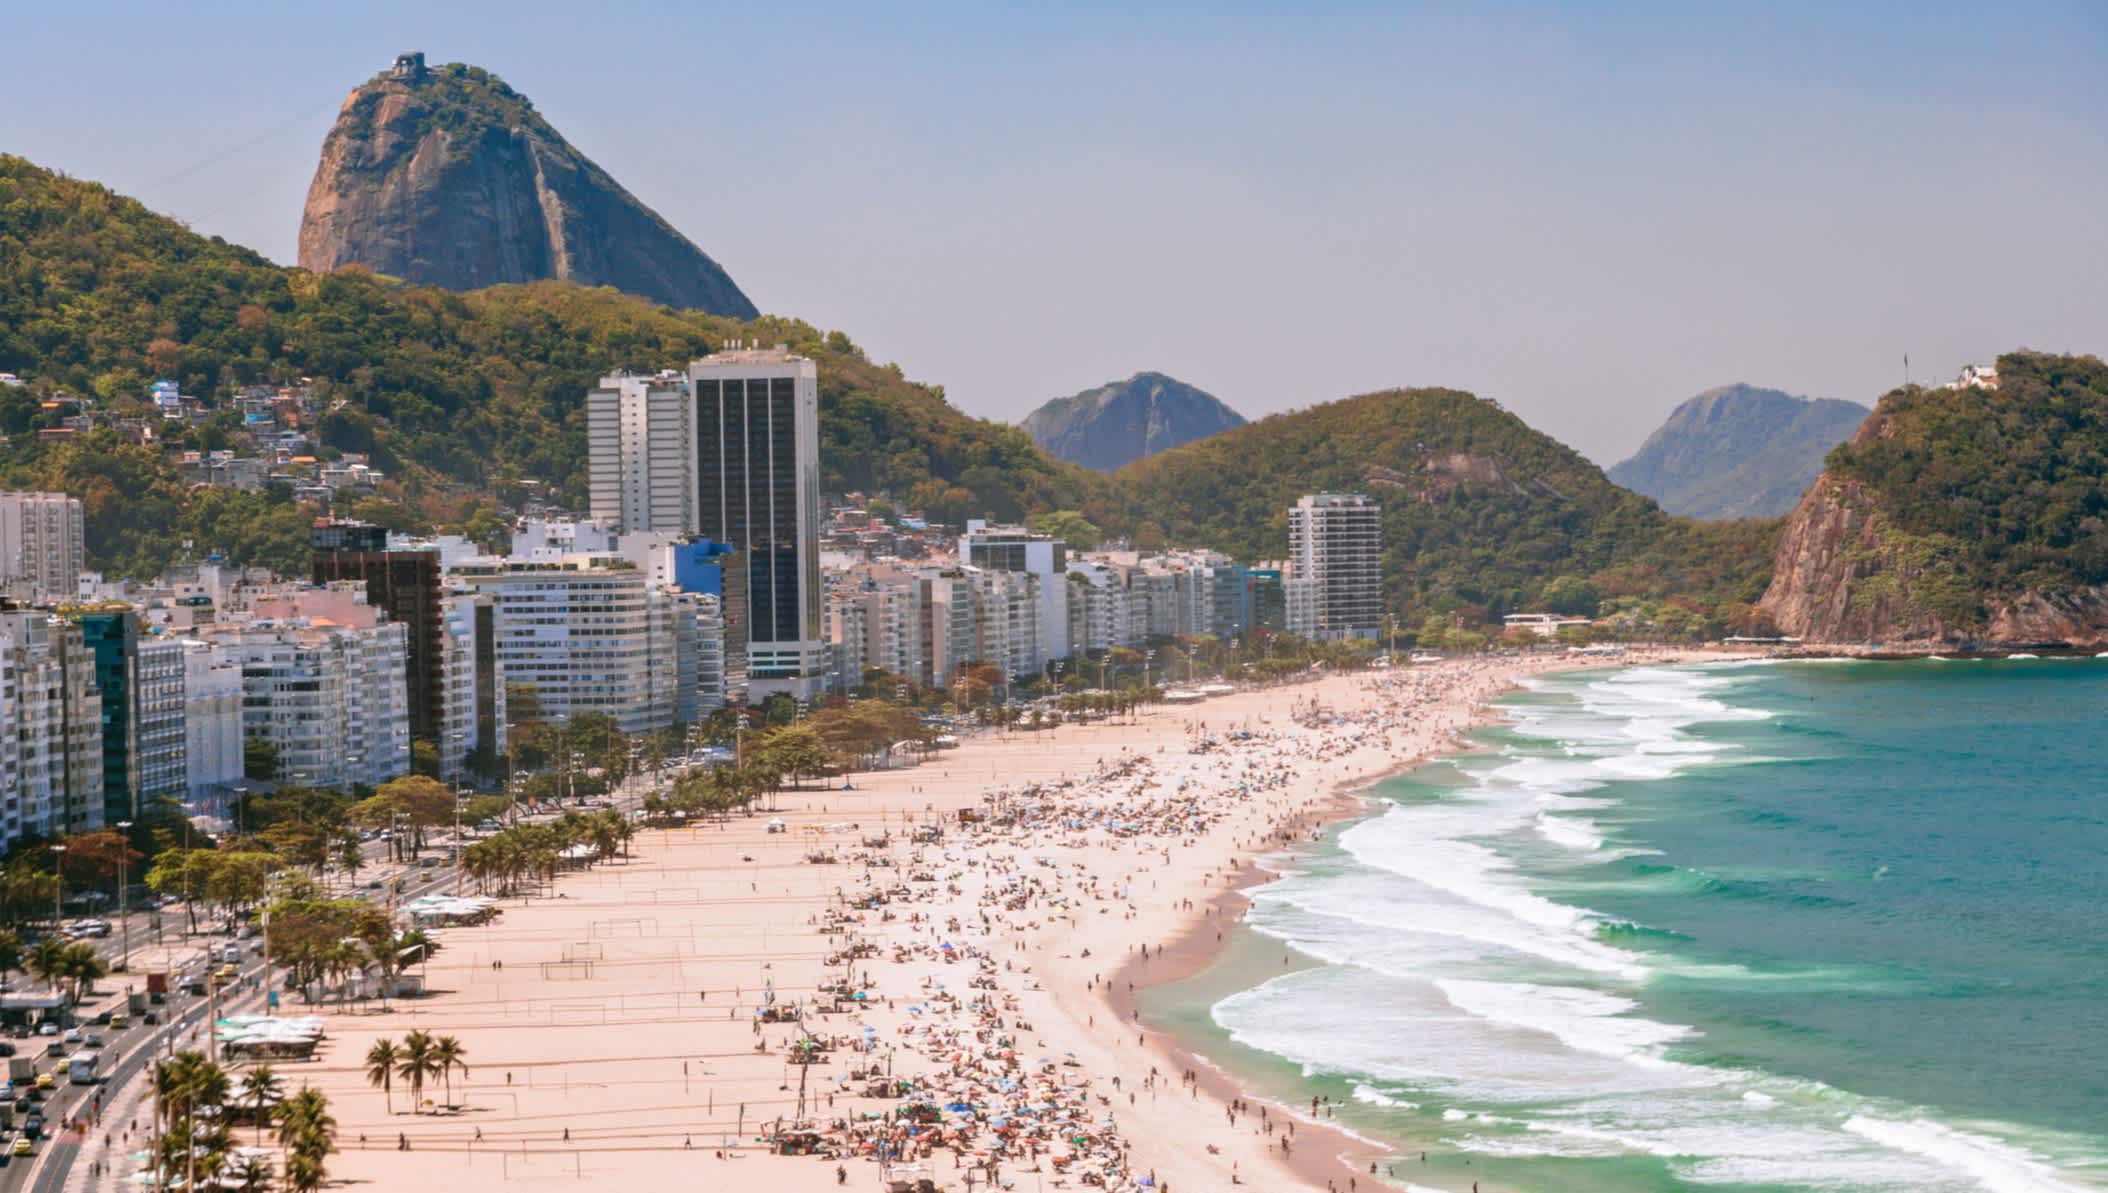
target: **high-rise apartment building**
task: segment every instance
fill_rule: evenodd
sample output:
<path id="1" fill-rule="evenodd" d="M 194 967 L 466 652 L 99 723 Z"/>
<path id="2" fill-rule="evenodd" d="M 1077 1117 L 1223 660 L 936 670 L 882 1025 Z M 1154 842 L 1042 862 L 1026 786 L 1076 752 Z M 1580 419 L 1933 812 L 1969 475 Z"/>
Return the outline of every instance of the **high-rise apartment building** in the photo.
<path id="1" fill-rule="evenodd" d="M 588 397 L 591 513 L 628 533 L 647 532 L 707 536 L 733 552 L 723 558 L 727 681 L 740 686 L 751 703 L 781 692 L 802 699 L 816 695 L 825 681 L 829 652 L 823 629 L 825 596 L 819 572 L 818 381 L 815 363 L 779 347 L 733 347 L 691 362 L 686 374 L 610 375 Z"/>
<path id="2" fill-rule="evenodd" d="M 254 621 L 216 625 L 199 631 L 199 636 L 220 644 L 242 673 L 242 736 L 268 742 L 276 752 L 279 782 L 344 790 L 358 784 L 374 786 L 409 772 L 410 763 L 409 708 L 404 679 L 407 629 L 364 602 L 364 594 L 338 589 L 309 589 L 254 603 Z"/>
<path id="3" fill-rule="evenodd" d="M 967 533 L 960 538 L 959 555 L 960 563 L 989 570 L 1029 574 L 1037 578 L 1035 593 L 1040 603 L 1037 629 L 1033 636 L 1035 656 L 1027 670 L 1040 668 L 1049 660 L 1066 657 L 1070 652 L 1068 641 L 1068 617 L 1067 550 L 1064 542 L 1017 527 L 993 527 L 978 519 L 967 522 Z"/>
<path id="4" fill-rule="evenodd" d="M 442 673 L 444 681 L 443 718 L 436 742 L 441 779 L 457 782 L 472 771 L 496 776 L 498 760 L 506 749 L 507 723 L 503 670 L 497 651 L 496 608 L 494 598 L 472 592 L 451 592 L 441 600 L 445 629 Z"/>
<path id="5" fill-rule="evenodd" d="M 234 789 L 244 778 L 242 711 L 243 688 L 241 660 L 230 655 L 224 644 L 193 637 L 180 640 L 183 675 L 183 719 L 186 802 L 196 813 L 218 819 L 230 819 L 228 801 Z"/>
<path id="6" fill-rule="evenodd" d="M 143 632 L 137 612 L 129 607 L 98 607 L 73 613 L 85 648 L 93 661 L 100 712 L 105 825 L 131 820 L 160 800 L 180 801 L 187 795 L 182 647 L 180 643 Z"/>
<path id="7" fill-rule="evenodd" d="M 86 566 L 84 544 L 84 515 L 81 501 L 61 493 L 43 492 L 0 492 L 0 589 L 12 583 L 27 584 L 29 600 L 40 602 L 70 601 L 76 596 L 79 576 Z"/>
<path id="8" fill-rule="evenodd" d="M 29 833 L 47 836 L 94 831 L 104 825 L 103 767 L 100 693 L 95 684 L 95 665 L 77 624 L 41 609 L 0 608 L 0 848 Z"/>
<path id="9" fill-rule="evenodd" d="M 692 535 L 698 531 L 698 472 L 704 458 L 698 453 L 696 403 L 687 375 L 667 370 L 652 376 L 617 374 L 606 376 L 587 399 L 591 517 L 624 533 L 653 532 Z"/>
<path id="10" fill-rule="evenodd" d="M 676 652 L 676 722 L 693 725 L 725 707 L 724 627 L 718 597 L 706 593 L 674 591 L 667 595 L 673 606 Z"/>
<path id="11" fill-rule="evenodd" d="M 730 349 L 694 361 L 688 369 L 696 410 L 699 533 L 731 545 L 744 565 L 744 608 L 727 601 L 728 664 L 743 662 L 749 703 L 780 693 L 806 700 L 818 694 L 825 681 L 829 652 L 821 624 L 825 597 L 819 568 L 818 383 L 815 362 L 780 347 Z"/>
<path id="12" fill-rule="evenodd" d="M 1289 510 L 1290 562 L 1295 576 L 1313 581 L 1313 637 L 1328 639 L 1378 636 L 1382 622 L 1381 507 L 1365 494 L 1329 494 L 1305 495 Z"/>
<path id="13" fill-rule="evenodd" d="M 318 522 L 312 531 L 311 582 L 318 586 L 351 581 L 364 585 L 368 604 L 406 627 L 408 650 L 404 671 L 411 738 L 441 744 L 447 716 L 447 622 L 442 605 L 445 588 L 440 553 L 433 549 L 391 550 L 384 528 L 360 522 L 341 520 Z"/>
<path id="14" fill-rule="evenodd" d="M 545 717 L 560 722 L 590 711 L 608 715 L 624 733 L 642 733 L 674 724 L 679 670 L 672 592 L 651 589 L 643 573 L 625 563 L 580 556 L 559 564 L 513 564 L 464 565 L 451 573 L 456 582 L 492 599 L 495 661 L 502 681 L 534 687 Z"/>

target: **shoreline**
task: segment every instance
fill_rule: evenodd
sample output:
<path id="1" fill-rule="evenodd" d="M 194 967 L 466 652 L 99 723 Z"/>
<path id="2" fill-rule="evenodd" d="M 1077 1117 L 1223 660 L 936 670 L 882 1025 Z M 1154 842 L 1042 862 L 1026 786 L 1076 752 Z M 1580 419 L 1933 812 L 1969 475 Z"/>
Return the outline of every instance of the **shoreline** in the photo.
<path id="1" fill-rule="evenodd" d="M 1488 703 L 1528 674 L 1742 655 L 1643 652 L 1621 658 L 1523 657 L 1334 676 L 1041 732 L 979 736 L 916 767 L 854 774 L 846 786 L 782 791 L 777 812 L 675 828 L 640 828 L 628 857 L 564 874 L 535 893 L 503 896 L 498 922 L 443 930 L 444 946 L 425 966 L 431 994 L 378 1011 L 353 1004 L 286 1005 L 280 1013 L 324 1015 L 329 1035 L 320 1059 L 282 1069 L 290 1084 L 322 1087 L 342 1125 L 333 1181 L 385 1182 L 399 1193 L 450 1193 L 462 1183 L 646 1180 L 767 1183 L 779 1193 L 882 1187 L 870 1144 L 905 1103 L 846 1076 L 859 1068 L 913 1079 L 938 1102 L 976 1105 L 906 1143 L 907 1158 L 942 1189 L 982 1188 L 994 1168 L 1021 1188 L 1078 1189 L 1082 1165 L 1103 1167 L 1110 1188 L 1150 1174 L 1161 1189 L 1353 1187 L 1383 1144 L 1295 1114 L 1296 1148 L 1285 1158 L 1262 1126 L 1259 1099 L 1171 1034 L 1137 1023 L 1125 983 L 1144 989 L 1212 964 L 1221 946 L 1206 934 L 1240 920 L 1269 855 L 1367 810 L 1370 784 L 1468 745 L 1462 735 L 1499 718 Z M 369 1085 L 361 1061 L 372 1041 L 417 1029 L 460 1036 L 474 1070 L 414 1097 Z M 767 1155 L 766 1124 L 800 1115 L 845 1155 L 822 1161 Z M 785 1059 L 804 1031 L 834 1041 L 828 1063 L 796 1066 Z M 840 1004 L 819 990 L 852 979 L 871 998 Z M 834 955 L 846 941 L 870 946 L 847 970 Z M 803 1022 L 778 1022 L 763 1010 L 801 1005 Z M 1172 1086 L 1165 1065 L 1196 1073 L 1195 1087 Z"/>
<path id="2" fill-rule="evenodd" d="M 1434 747 L 1371 772 L 1334 781 L 1331 797 L 1293 812 L 1275 826 L 1285 839 L 1263 855 L 1242 861 L 1228 888 L 1211 898 L 1209 905 L 1231 925 L 1242 921 L 1252 904 L 1249 892 L 1283 876 L 1266 862 L 1291 855 L 1327 830 L 1378 813 L 1379 800 L 1369 792 L 1380 783 L 1474 748 L 1469 733 L 1511 721 L 1494 702 L 1524 688 L 1521 677 L 1710 661 L 1739 661 L 1762 656 L 1750 653 L 1667 649 L 1619 659 L 1564 659 L 1547 666 L 1523 668 L 1463 709 L 1464 718 Z M 1323 1148 L 1299 1151 L 1285 1165 L 1312 1188 L 1344 1191 L 1355 1187 L 1360 1176 L 1371 1176 L 1374 1188 L 1397 1188 L 1370 1160 L 1415 1151 L 1404 1141 L 1371 1138 L 1254 1091 L 1248 1081 L 1197 1050 L 1198 1041 L 1176 1028 L 1151 1028 L 1152 1043 L 1170 1059 L 1195 1071 L 1200 1087 L 1218 1101 L 1263 1101 L 1299 1123 L 1298 1139 L 1309 1136 Z M 1106 1005 L 1122 1022 L 1137 1018 L 1137 994 L 1205 973 L 1221 959 L 1229 938 L 1204 915 L 1186 924 L 1165 952 L 1172 964 L 1151 966 L 1131 957 L 1114 975 L 1119 984 L 1104 991 Z M 1489 1193 L 1500 1193 L 1500 1186 L 1485 1185 Z"/>

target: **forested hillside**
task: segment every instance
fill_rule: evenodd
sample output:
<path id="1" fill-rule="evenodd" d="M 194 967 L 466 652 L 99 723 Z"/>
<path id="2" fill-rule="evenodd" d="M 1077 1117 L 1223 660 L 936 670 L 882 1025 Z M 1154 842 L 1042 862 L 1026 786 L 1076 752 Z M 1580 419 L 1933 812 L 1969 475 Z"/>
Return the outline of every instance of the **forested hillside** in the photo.
<path id="1" fill-rule="evenodd" d="M 120 574 L 149 575 L 174 555 L 185 536 L 240 561 L 288 567 L 289 528 L 304 524 L 283 495 L 250 494 L 183 505 L 178 482 L 156 450 L 108 451 L 111 435 L 68 444 L 39 443 L 37 396 L 61 388 L 90 396 L 112 413 L 140 410 L 149 380 L 175 378 L 188 393 L 221 400 L 238 385 L 311 379 L 329 406 L 315 430 L 326 451 L 370 451 L 414 521 L 454 522 L 495 494 L 512 499 L 537 480 L 562 504 L 582 506 L 586 484 L 582 399 L 603 371 L 674 366 L 731 339 L 783 342 L 818 359 L 822 381 L 821 458 L 828 490 L 884 488 L 937 517 L 1020 516 L 1032 509 L 1081 506 L 1101 493 L 1103 480 L 1041 453 L 1021 430 L 959 413 L 937 388 L 907 382 L 896 368 L 869 362 L 847 336 L 775 316 L 744 322 L 670 309 L 605 289 L 550 282 L 458 293 L 403 284 L 353 268 L 320 277 L 190 230 L 98 185 L 55 175 L 17 157 L 0 156 L 0 370 L 21 374 L 31 385 L 0 395 L 0 426 L 14 441 L 0 456 L 0 484 L 46 484 L 91 498 L 95 562 Z M 226 446 L 240 431 L 231 414 L 196 428 L 173 427 L 166 448 Z"/>
<path id="2" fill-rule="evenodd" d="M 1829 455 L 1825 473 L 1795 512 L 1782 539 L 1766 605 L 1788 631 L 1826 641 L 1962 640 L 2097 643 L 2108 639 L 2108 367 L 2099 358 L 2022 352 L 2000 357 L 1998 388 L 1905 388 L 1886 395 L 1856 435 Z"/>
<path id="3" fill-rule="evenodd" d="M 1412 626 L 1431 615 L 1457 615 L 1470 624 L 1534 606 L 1550 592 L 1575 612 L 1596 612 L 1588 595 L 1635 604 L 1672 602 L 1671 619 L 1746 625 L 1764 582 L 1777 523 L 1706 524 L 1667 516 L 1651 500 L 1615 487 L 1586 459 L 1497 406 L 1461 391 L 1389 390 L 1276 416 L 1134 463 L 1114 475 L 1125 509 L 1102 511 L 1115 524 L 1177 541 L 1206 544 L 1242 558 L 1280 557 L 1287 548 L 1287 508 L 1302 494 L 1325 490 L 1366 492 L 1382 501 L 1391 607 Z"/>

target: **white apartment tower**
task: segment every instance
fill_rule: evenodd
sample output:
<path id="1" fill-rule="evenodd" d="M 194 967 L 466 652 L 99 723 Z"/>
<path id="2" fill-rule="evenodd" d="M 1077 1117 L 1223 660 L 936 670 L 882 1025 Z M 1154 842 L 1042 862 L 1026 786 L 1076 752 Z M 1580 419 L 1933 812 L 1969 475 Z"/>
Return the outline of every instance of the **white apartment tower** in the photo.
<path id="1" fill-rule="evenodd" d="M 1064 542 L 1017 527 L 993 527 L 978 519 L 967 522 L 967 533 L 960 538 L 959 557 L 962 564 L 999 571 L 1028 574 L 1036 578 L 1035 595 L 1040 604 L 1033 638 L 1035 656 L 1022 673 L 1042 668 L 1048 660 L 1066 657 L 1070 652 L 1068 637 L 1067 551 Z"/>
<path id="2" fill-rule="evenodd" d="M 1365 494 L 1326 494 L 1303 496 L 1289 512 L 1290 563 L 1296 577 L 1312 580 L 1314 637 L 1328 639 L 1378 636 L 1382 622 L 1381 507 Z"/>
<path id="3" fill-rule="evenodd" d="M 504 682 L 533 686 L 546 716 L 560 722 L 586 712 L 606 713 L 623 733 L 643 733 L 674 724 L 679 670 L 674 593 L 650 588 L 643 573 L 619 560 L 578 555 L 559 564 L 503 564 L 463 566 L 450 575 L 457 582 L 494 600 L 493 631 L 497 668 Z"/>
<path id="4" fill-rule="evenodd" d="M 62 493 L 42 492 L 0 492 L 0 588 L 12 582 L 27 582 L 30 600 L 41 602 L 71 601 L 77 596 L 79 575 L 85 568 L 83 507 L 80 501 Z"/>
<path id="5" fill-rule="evenodd" d="M 624 533 L 651 532 L 691 535 L 697 533 L 698 468 L 700 464 L 696 434 L 696 403 L 686 375 L 665 370 L 653 376 L 615 374 L 604 377 L 587 398 L 591 518 Z"/>
<path id="6" fill-rule="evenodd" d="M 78 625 L 40 610 L 0 610 L 0 847 L 30 832 L 46 836 L 94 831 L 104 826 L 104 799 L 100 692 L 96 685 L 94 662 Z"/>
<path id="7" fill-rule="evenodd" d="M 242 709 L 243 683 L 240 659 L 231 655 L 222 643 L 187 637 L 183 642 L 183 718 L 185 735 L 186 801 L 195 812 L 221 819 L 230 819 L 225 802 L 244 776 Z"/>
<path id="8" fill-rule="evenodd" d="M 408 772 L 410 765 L 409 703 L 405 676 L 408 638 L 406 624 L 375 619 L 363 625 L 345 625 L 324 617 L 297 616 L 212 627 L 207 633 L 240 668 L 242 687 L 241 729 L 244 738 L 266 740 L 276 751 L 280 781 L 303 786 L 347 789 L 359 784 L 374 786 Z"/>

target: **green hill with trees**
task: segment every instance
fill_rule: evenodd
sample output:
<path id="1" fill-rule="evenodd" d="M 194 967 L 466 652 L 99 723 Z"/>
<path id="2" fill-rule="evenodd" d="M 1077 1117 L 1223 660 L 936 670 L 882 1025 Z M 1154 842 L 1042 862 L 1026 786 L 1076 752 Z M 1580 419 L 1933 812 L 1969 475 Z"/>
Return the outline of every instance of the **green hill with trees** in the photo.
<path id="1" fill-rule="evenodd" d="M 1433 616 L 1476 633 L 1508 612 L 1549 601 L 1577 613 L 1608 607 L 1676 630 L 1744 624 L 1765 577 L 1774 524 L 1691 524 L 1609 483 L 1591 463 L 1488 402 L 1451 390 L 1386 391 L 1270 418 L 1100 475 L 1050 457 L 1017 428 L 967 416 L 893 366 L 870 362 L 848 336 L 778 316 L 740 321 L 675 310 L 606 289 L 547 281 L 460 293 L 408 284 L 355 267 L 320 276 L 190 230 L 104 188 L 0 155 L 0 370 L 22 374 L 28 385 L 0 392 L 0 485 L 71 491 L 88 503 L 91 557 L 111 574 L 149 577 L 180 554 L 184 539 L 235 562 L 302 572 L 310 510 L 279 486 L 256 491 L 186 486 L 169 461 L 177 450 L 227 448 L 244 435 L 229 398 L 240 385 L 307 382 L 319 399 L 318 456 L 366 452 L 389 480 L 351 512 L 399 528 L 489 531 L 530 495 L 580 509 L 586 496 L 583 397 L 603 372 L 673 366 L 731 340 L 787 343 L 820 363 L 822 487 L 877 492 L 942 522 L 1081 511 L 1100 527 L 1140 541 L 1206 544 L 1252 560 L 1286 552 L 1286 508 L 1300 494 L 1329 489 L 1367 490 L 1385 502 L 1391 608 L 1411 627 Z M 139 445 L 112 428 L 48 441 L 35 433 L 58 420 L 39 400 L 61 390 L 89 397 L 101 414 L 150 416 L 146 386 L 168 377 L 213 408 L 203 424 L 153 422 L 159 440 Z"/>
<path id="2" fill-rule="evenodd" d="M 238 385 L 311 381 L 326 409 L 312 429 L 323 455 L 366 451 L 391 480 L 369 515 L 421 527 L 475 527 L 478 511 L 543 490 L 558 504 L 582 508 L 586 491 L 583 397 L 605 371 L 672 367 L 732 339 L 788 344 L 820 363 L 822 485 L 830 491 L 883 490 L 937 518 L 1021 517 L 1036 509 L 1079 506 L 1099 497 L 1103 480 L 1042 453 L 1020 429 L 961 414 L 938 388 L 908 381 L 896 366 L 872 363 L 846 335 L 777 316 L 741 321 L 676 310 L 606 289 L 547 281 L 464 293 L 414 286 L 355 268 L 318 276 L 191 230 L 103 187 L 0 154 L 0 370 L 20 374 L 29 384 L 0 392 L 0 427 L 12 440 L 0 457 L 0 485 L 60 488 L 88 501 L 94 562 L 117 575 L 149 576 L 178 554 L 183 538 L 238 562 L 303 572 L 306 517 L 285 493 L 188 492 L 164 458 L 180 448 L 221 449 L 241 436 L 239 417 L 225 402 Z M 203 425 L 167 424 L 161 443 L 138 447 L 103 429 L 70 441 L 42 441 L 34 432 L 57 421 L 37 400 L 59 390 L 90 397 L 103 412 L 149 414 L 146 385 L 164 377 L 219 407 Z"/>
<path id="3" fill-rule="evenodd" d="M 1853 438 L 1830 453 L 1825 470 L 1786 525 L 1764 605 L 1787 631 L 1821 641 L 2024 643 L 2108 644 L 2108 381 L 2108 365 L 2095 357 L 2019 352 L 2000 357 L 1996 388 L 1903 388 L 1886 395 Z"/>
<path id="4" fill-rule="evenodd" d="M 1389 606 L 1407 628 L 1418 629 L 1430 619 L 1477 633 L 1507 613 L 1549 606 L 1571 613 L 1617 612 L 1670 629 L 1757 627 L 1752 604 L 1763 590 L 1777 522 L 1703 523 L 1668 516 L 1653 501 L 1615 486 L 1588 460 L 1489 401 L 1452 389 L 1412 389 L 1373 393 L 1269 418 L 1136 462 L 1113 474 L 1120 505 L 1091 511 L 1102 525 L 1150 540 L 1203 544 L 1247 560 L 1285 555 L 1288 509 L 1300 495 L 1324 491 L 1365 492 L 1382 502 Z"/>

